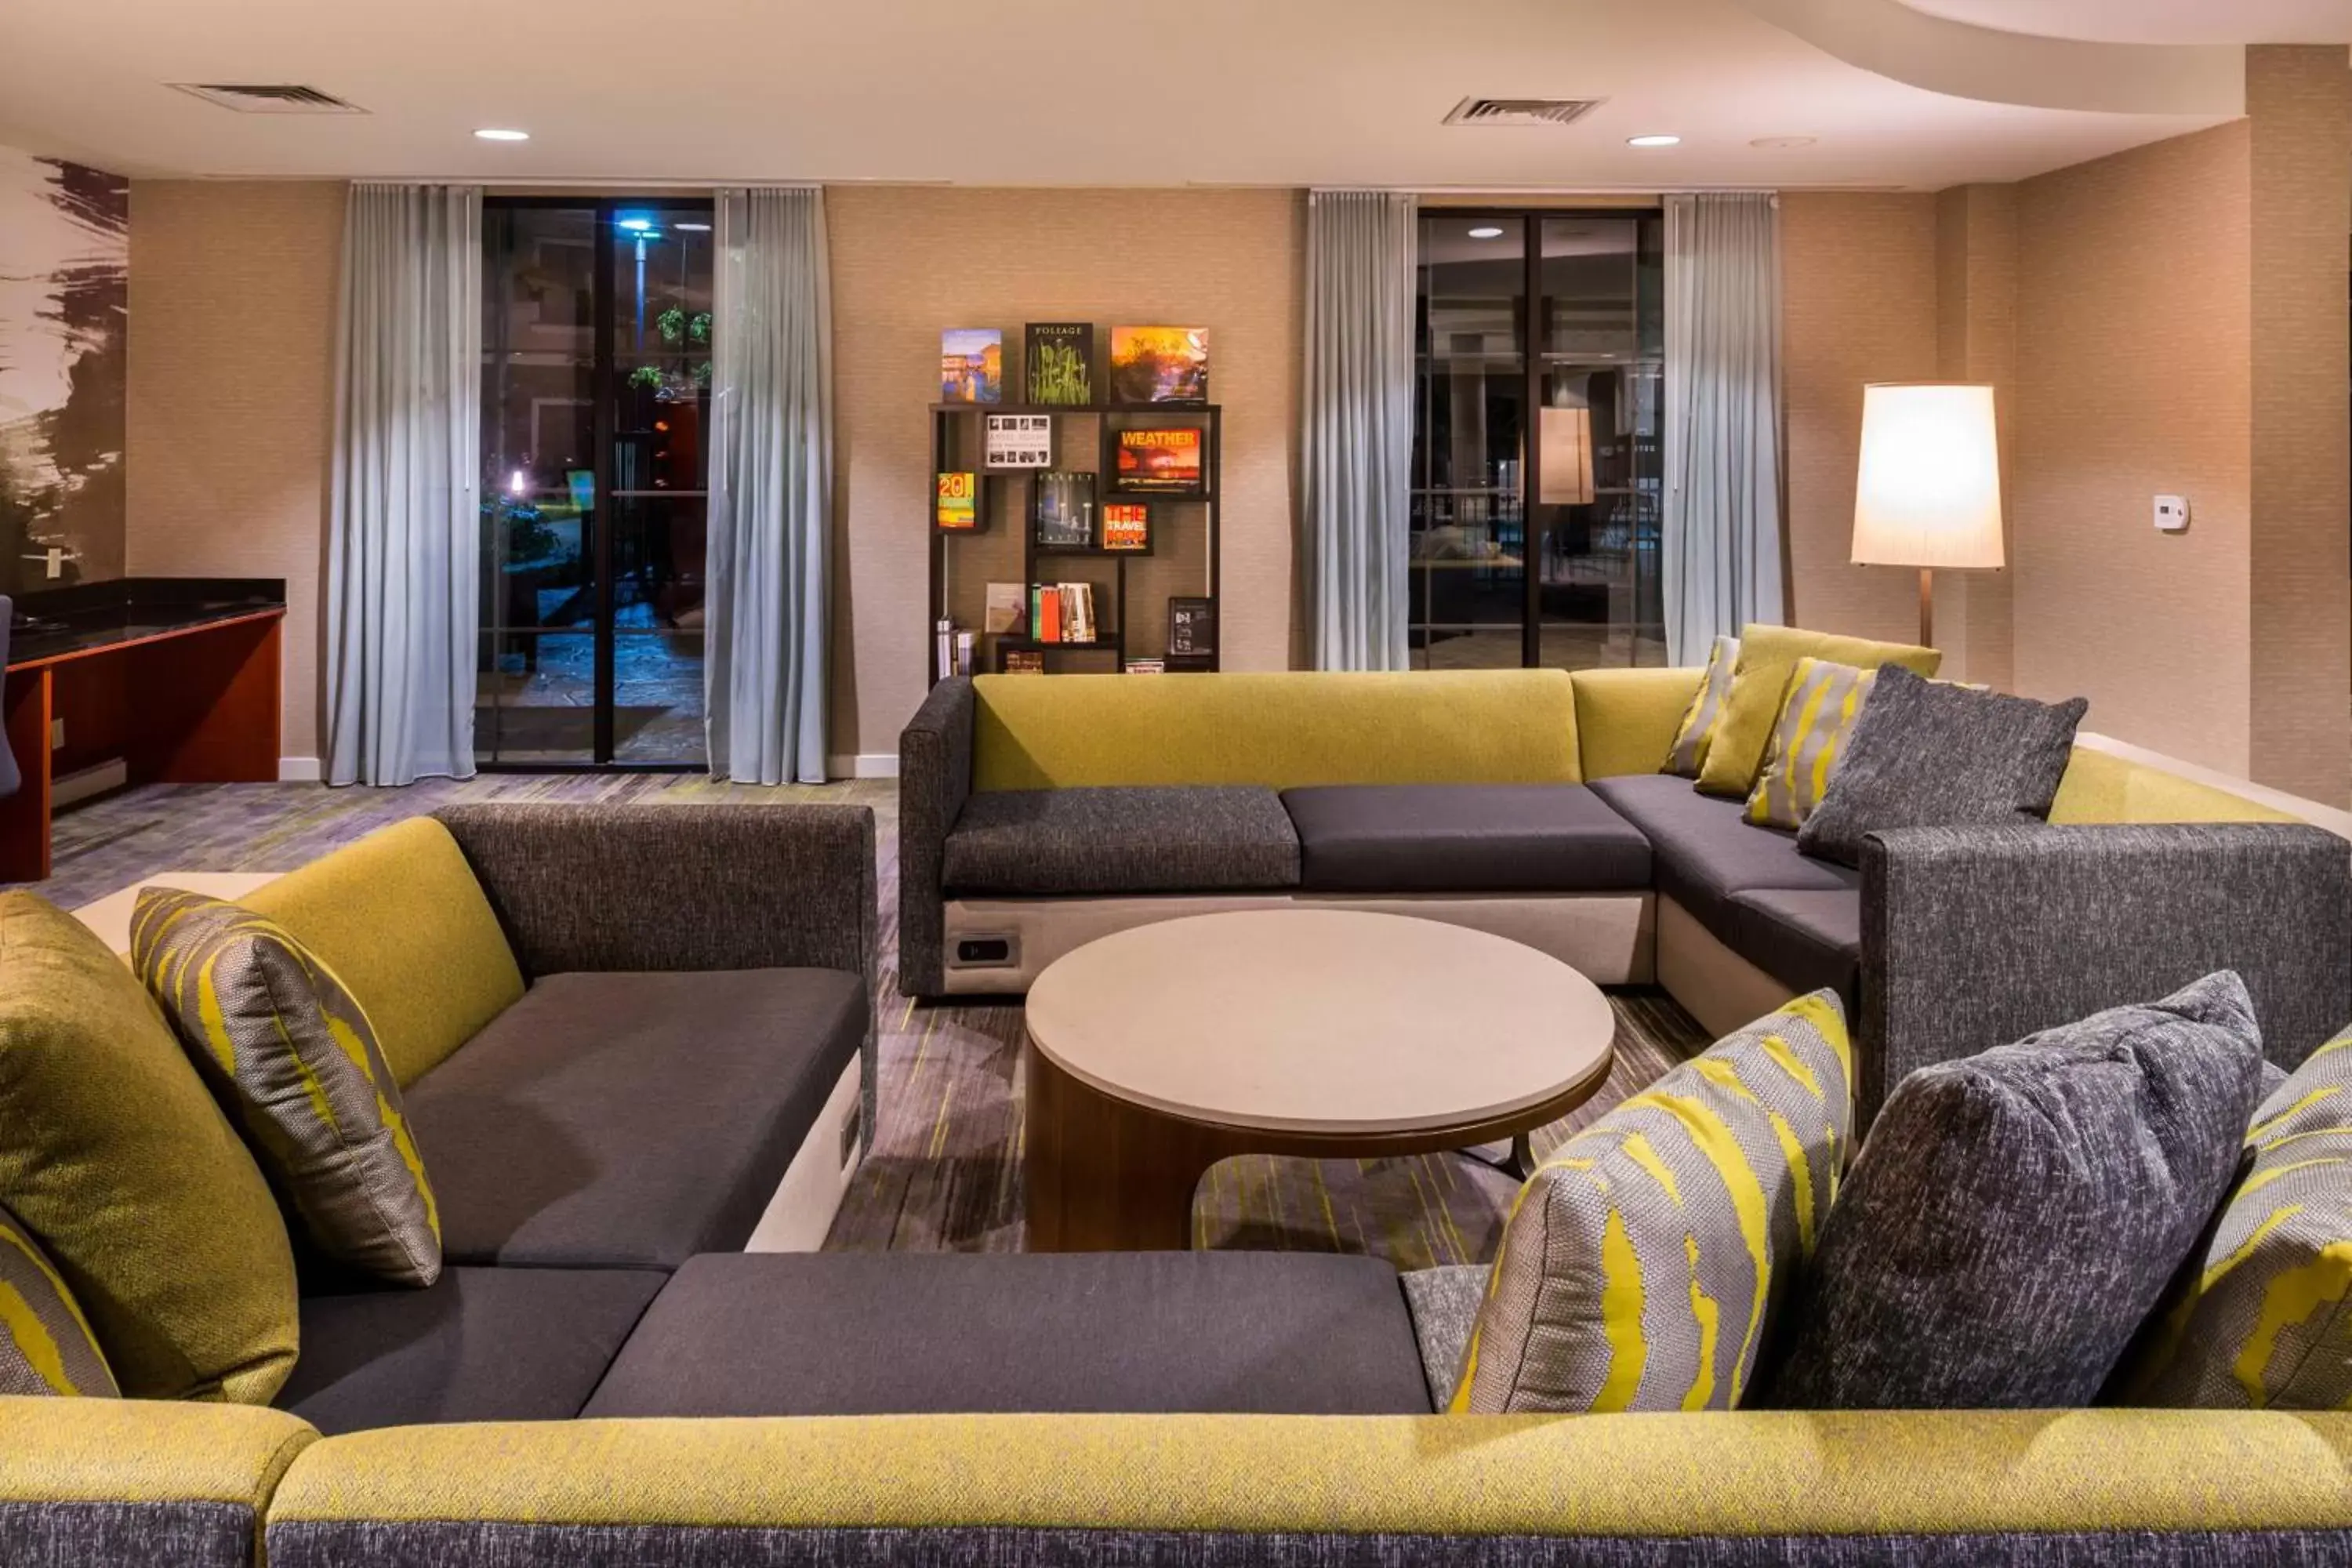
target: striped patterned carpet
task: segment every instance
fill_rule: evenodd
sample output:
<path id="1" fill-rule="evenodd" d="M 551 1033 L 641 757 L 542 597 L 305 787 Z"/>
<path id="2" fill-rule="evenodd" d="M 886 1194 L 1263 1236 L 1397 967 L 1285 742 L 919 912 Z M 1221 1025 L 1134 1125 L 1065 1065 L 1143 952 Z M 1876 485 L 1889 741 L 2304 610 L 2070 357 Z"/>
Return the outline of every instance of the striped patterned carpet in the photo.
<path id="1" fill-rule="evenodd" d="M 69 909 L 163 870 L 289 870 L 390 822 L 457 801 L 532 799 L 649 802 L 690 806 L 766 801 L 851 801 L 873 805 L 878 820 L 881 952 L 880 1124 L 873 1149 L 835 1225 L 829 1248 L 1013 1250 L 1022 1246 L 1020 1010 L 1016 1005 L 919 1006 L 896 994 L 896 784 L 889 781 L 761 789 L 676 776 L 499 775 L 391 790 L 331 790 L 310 784 L 150 786 L 92 804 L 58 819 L 56 875 L 37 889 Z M 1491 1258 L 1516 1182 L 1472 1158 L 1444 1154 L 1351 1163 L 1254 1156 L 1213 1167 L 1195 1198 L 1194 1243 L 1200 1247 L 1349 1251 L 1383 1256 L 1403 1268 Z M 1608 1086 L 1580 1111 L 1534 1138 L 1538 1154 L 1707 1043 L 1695 1023 L 1661 992 L 1630 989 L 1612 995 L 1619 1020 L 1617 1061 Z"/>

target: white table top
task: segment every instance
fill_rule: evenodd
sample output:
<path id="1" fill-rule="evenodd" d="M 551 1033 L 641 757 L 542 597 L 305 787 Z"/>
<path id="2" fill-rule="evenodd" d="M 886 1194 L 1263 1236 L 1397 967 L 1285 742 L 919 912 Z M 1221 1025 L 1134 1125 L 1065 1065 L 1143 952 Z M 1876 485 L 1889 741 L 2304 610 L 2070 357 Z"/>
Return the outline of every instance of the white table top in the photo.
<path id="1" fill-rule="evenodd" d="M 1212 913 L 1133 928 L 1086 944 L 1048 966 L 1028 991 L 1026 1022 L 1033 1045 L 1065 1072 L 1107 1095 L 1178 1117 L 1258 1130 L 1331 1133 L 1402 1133 L 1490 1121 L 1538 1105 L 1608 1071 L 1615 1018 L 1600 989 L 1571 967 L 1528 946 L 1468 928 L 1402 916 L 1341 910 L 1286 910 Z"/>

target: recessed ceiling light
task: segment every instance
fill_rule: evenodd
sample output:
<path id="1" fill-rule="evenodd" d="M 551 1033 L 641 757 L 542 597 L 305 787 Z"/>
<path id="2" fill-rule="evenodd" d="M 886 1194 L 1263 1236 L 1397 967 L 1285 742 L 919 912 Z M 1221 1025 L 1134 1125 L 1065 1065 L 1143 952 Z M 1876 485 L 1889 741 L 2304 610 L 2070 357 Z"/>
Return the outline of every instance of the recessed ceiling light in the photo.
<path id="1" fill-rule="evenodd" d="M 530 140 L 530 132 L 521 130 L 508 128 L 480 128 L 472 132 L 477 139 L 492 142 L 519 142 Z"/>
<path id="2" fill-rule="evenodd" d="M 1678 135 L 1660 133 L 1637 135 L 1628 139 L 1628 145 L 1636 148 L 1662 148 L 1678 145 L 1681 140 Z"/>
<path id="3" fill-rule="evenodd" d="M 1807 135 L 1779 135 L 1756 138 L 1749 144 L 1754 148 L 1767 150 L 1790 150 L 1813 146 L 1819 139 Z"/>
<path id="4" fill-rule="evenodd" d="M 1501 227 L 1493 226 L 1484 226 L 1471 228 L 1467 231 L 1468 237 L 1474 239 L 1486 240 L 1498 238 L 1503 236 L 1504 231 Z"/>

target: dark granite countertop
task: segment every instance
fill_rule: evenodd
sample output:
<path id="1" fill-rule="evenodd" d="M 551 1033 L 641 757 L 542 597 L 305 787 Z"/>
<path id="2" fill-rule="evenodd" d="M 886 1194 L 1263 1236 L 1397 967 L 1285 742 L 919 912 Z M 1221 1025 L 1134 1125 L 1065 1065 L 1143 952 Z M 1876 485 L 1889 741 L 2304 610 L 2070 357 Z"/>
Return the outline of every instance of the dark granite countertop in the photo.
<path id="1" fill-rule="evenodd" d="M 280 579 L 127 578 L 23 594 L 13 601 L 7 658 L 10 668 L 285 607 L 285 583 Z"/>

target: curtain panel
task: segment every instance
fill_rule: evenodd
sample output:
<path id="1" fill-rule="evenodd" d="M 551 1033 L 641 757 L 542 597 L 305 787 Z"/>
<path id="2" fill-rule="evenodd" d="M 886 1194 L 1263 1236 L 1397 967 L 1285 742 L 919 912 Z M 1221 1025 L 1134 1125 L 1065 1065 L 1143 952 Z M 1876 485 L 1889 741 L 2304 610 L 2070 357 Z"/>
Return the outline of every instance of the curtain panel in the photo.
<path id="1" fill-rule="evenodd" d="M 717 194 L 713 391 L 711 399 L 706 665 L 708 763 L 713 775 L 748 784 L 822 783 L 825 773 L 833 409 L 829 266 L 822 192 L 816 187 L 725 189 Z"/>
<path id="2" fill-rule="evenodd" d="M 340 305 L 326 599 L 327 782 L 404 785 L 422 776 L 471 777 L 478 611 L 480 423 L 481 195 L 478 187 L 355 183 L 348 195 Z"/>
<path id="3" fill-rule="evenodd" d="M 1714 638 L 1752 622 L 1777 624 L 1784 618 L 1780 387 L 1781 375 L 1780 230 L 1777 198 L 1768 194 L 1699 194 L 1665 198 L 1665 408 L 1662 575 L 1670 661 L 1680 666 L 1704 664 Z"/>
<path id="4" fill-rule="evenodd" d="M 1360 191 L 1314 191 L 1309 195 L 1306 266 L 1306 331 L 1301 466 L 1304 552 L 1316 668 L 1342 670 L 1402 669 L 1408 664 L 1410 466 L 1412 438 L 1412 372 L 1417 202 L 1409 195 Z"/>

